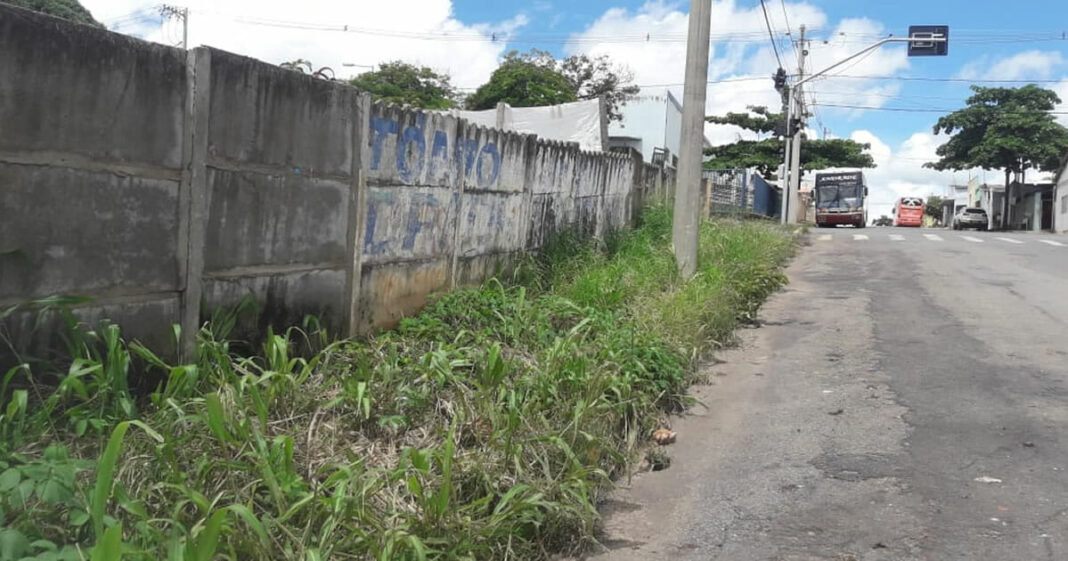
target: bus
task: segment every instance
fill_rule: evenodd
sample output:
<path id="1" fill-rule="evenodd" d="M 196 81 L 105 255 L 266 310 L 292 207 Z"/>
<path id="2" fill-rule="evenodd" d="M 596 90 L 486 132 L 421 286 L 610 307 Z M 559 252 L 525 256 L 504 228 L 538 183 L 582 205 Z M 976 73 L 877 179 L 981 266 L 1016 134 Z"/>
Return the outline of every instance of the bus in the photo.
<path id="1" fill-rule="evenodd" d="M 924 212 L 924 200 L 920 197 L 901 197 L 892 210 L 894 216 L 893 226 L 897 227 L 922 227 Z"/>
<path id="2" fill-rule="evenodd" d="M 868 192 L 863 172 L 855 171 L 849 172 L 818 173 L 815 175 L 814 196 L 817 226 L 822 228 L 843 225 L 853 225 L 858 228 L 864 228 L 867 222 L 866 199 Z"/>

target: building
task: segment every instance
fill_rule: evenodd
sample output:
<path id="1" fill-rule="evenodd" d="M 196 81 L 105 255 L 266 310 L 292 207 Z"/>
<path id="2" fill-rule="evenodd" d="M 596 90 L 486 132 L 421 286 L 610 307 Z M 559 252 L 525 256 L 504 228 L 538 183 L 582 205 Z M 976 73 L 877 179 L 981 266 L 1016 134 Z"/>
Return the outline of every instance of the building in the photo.
<path id="1" fill-rule="evenodd" d="M 989 218 L 989 229 L 1000 229 L 1034 231 L 1052 230 L 1054 217 L 1054 183 L 1012 183 L 1012 198 L 1009 202 L 1008 220 L 1003 223 L 1001 214 L 1005 190 L 1004 185 L 990 184 L 983 184 L 978 187 L 977 206 L 986 210 Z"/>
<path id="2" fill-rule="evenodd" d="M 1059 171 L 1053 180 L 1054 186 L 1052 197 L 1052 231 L 1062 233 L 1068 233 L 1068 153 L 1063 160 Z"/>
<path id="3" fill-rule="evenodd" d="M 1009 224 L 1010 229 L 1033 231 L 1052 230 L 1052 218 L 1054 190 L 1054 184 L 1050 183 L 1034 184 L 1023 184 L 1015 183 L 1012 188 L 1013 199 L 1010 209 L 1011 222 Z"/>
<path id="4" fill-rule="evenodd" d="M 988 229 L 997 229 L 1000 225 L 1005 186 L 1003 185 L 983 183 L 979 185 L 975 197 L 975 206 L 986 210 L 988 218 Z"/>
<path id="5" fill-rule="evenodd" d="M 655 93 L 643 93 L 629 98 L 620 109 L 623 119 L 608 124 L 608 141 L 609 149 L 622 149 L 631 148 L 641 152 L 645 162 L 676 167 L 680 146 L 682 119 L 682 105 L 668 89 Z M 704 144 L 706 148 L 711 146 L 706 137 Z"/>

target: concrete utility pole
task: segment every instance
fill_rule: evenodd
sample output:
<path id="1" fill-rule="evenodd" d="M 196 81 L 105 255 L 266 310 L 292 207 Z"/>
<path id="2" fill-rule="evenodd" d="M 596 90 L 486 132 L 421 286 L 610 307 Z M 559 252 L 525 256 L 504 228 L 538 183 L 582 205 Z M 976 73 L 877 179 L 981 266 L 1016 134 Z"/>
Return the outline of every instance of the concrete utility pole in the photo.
<path id="1" fill-rule="evenodd" d="M 795 224 L 797 219 L 799 200 L 800 174 L 800 152 L 802 127 L 793 125 L 795 117 L 801 125 L 804 121 L 804 106 L 799 84 L 804 78 L 804 63 L 808 52 L 805 40 L 805 26 L 801 25 L 798 46 L 798 83 L 788 89 L 788 95 L 786 117 L 787 136 L 785 148 L 785 156 L 786 160 L 783 184 L 783 198 L 781 204 L 781 224 Z"/>
<path id="2" fill-rule="evenodd" d="M 948 51 L 948 26 L 912 26 L 908 38 L 887 37 L 807 77 L 801 75 L 801 69 L 797 80 L 788 89 L 788 96 L 786 124 L 791 149 L 785 153 L 784 164 L 786 179 L 782 207 L 782 223 L 796 223 L 798 199 L 797 194 L 800 182 L 799 156 L 801 139 L 800 132 L 803 119 L 803 103 L 799 94 L 804 84 L 833 70 L 888 43 L 904 42 L 910 45 L 909 56 L 944 56 Z M 801 47 L 799 53 L 799 66 L 803 71 L 803 64 L 807 51 L 804 41 L 804 26 L 801 30 Z M 799 118 L 797 130 L 791 131 L 795 109 Z"/>
<path id="3" fill-rule="evenodd" d="M 680 274 L 686 279 L 696 272 L 698 249 L 698 232 L 700 221 L 699 189 L 702 169 L 706 95 L 710 32 L 711 0 L 691 0 L 689 20 L 680 150 L 675 194 L 672 238 L 675 255 Z"/>
<path id="4" fill-rule="evenodd" d="M 182 49 L 188 49 L 188 25 L 189 19 L 188 17 L 189 11 L 187 7 L 180 7 L 169 5 L 161 5 L 159 8 L 160 15 L 169 18 L 177 18 L 181 20 L 183 25 L 183 34 L 181 46 Z"/>

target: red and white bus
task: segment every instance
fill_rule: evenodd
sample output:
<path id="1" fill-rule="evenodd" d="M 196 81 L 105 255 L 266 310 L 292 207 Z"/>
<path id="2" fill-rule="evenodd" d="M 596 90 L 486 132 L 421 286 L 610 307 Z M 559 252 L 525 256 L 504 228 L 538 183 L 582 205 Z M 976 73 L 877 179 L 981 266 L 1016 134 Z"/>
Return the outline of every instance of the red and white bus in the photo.
<path id="1" fill-rule="evenodd" d="M 892 212 L 894 215 L 894 226 L 899 227 L 922 227 L 924 212 L 924 200 L 920 197 L 902 197 L 897 202 Z"/>

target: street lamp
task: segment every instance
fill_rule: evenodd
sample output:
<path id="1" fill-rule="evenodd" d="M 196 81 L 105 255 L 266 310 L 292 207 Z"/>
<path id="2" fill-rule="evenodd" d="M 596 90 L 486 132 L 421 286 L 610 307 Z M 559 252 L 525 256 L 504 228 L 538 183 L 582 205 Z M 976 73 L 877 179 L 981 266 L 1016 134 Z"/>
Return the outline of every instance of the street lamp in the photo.
<path id="1" fill-rule="evenodd" d="M 888 43 L 908 43 L 908 56 L 947 56 L 948 50 L 949 26 L 910 26 L 908 38 L 887 37 L 824 69 L 805 77 L 789 87 L 786 120 L 787 138 L 795 147 L 800 145 L 800 118 L 796 119 L 796 126 L 794 117 L 795 91 L 801 86 L 835 69 Z M 784 189 L 781 205 L 781 223 L 796 224 L 796 209 L 792 208 L 796 203 L 797 189 L 793 183 L 799 183 L 800 169 L 793 169 L 794 163 L 799 168 L 800 156 L 795 163 L 787 150 L 784 159 Z"/>

